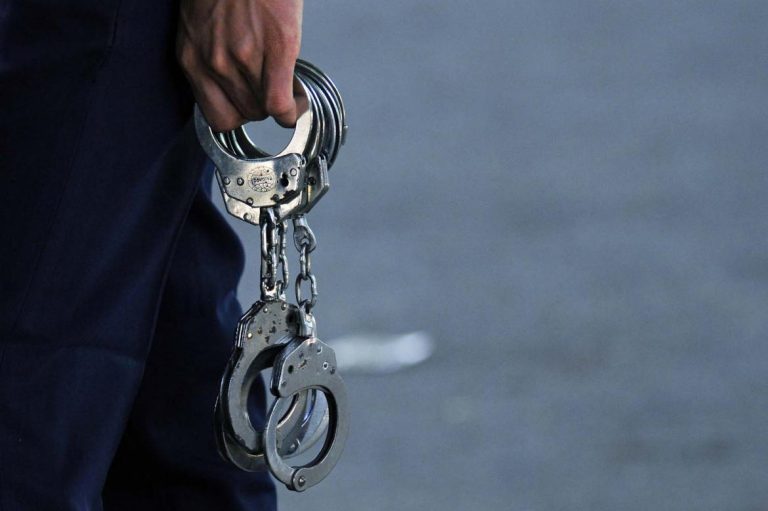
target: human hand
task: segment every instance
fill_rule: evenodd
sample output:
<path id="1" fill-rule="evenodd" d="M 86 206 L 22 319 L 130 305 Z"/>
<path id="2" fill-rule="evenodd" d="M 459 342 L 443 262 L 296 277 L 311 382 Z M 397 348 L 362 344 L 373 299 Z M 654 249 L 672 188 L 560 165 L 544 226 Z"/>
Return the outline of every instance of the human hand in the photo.
<path id="1" fill-rule="evenodd" d="M 177 53 L 180 64 L 190 82 L 196 101 L 213 131 L 230 131 L 250 120 L 262 120 L 271 115 L 283 127 L 292 127 L 296 121 L 297 109 L 293 94 L 293 71 L 300 47 L 303 0 L 181 0 L 180 18 L 177 37 Z"/>

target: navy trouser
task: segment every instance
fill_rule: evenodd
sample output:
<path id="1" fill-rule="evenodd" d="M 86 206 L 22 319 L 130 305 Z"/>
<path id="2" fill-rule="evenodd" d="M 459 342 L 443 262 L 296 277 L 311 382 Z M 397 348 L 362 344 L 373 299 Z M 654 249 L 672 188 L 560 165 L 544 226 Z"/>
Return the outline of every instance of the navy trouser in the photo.
<path id="1" fill-rule="evenodd" d="M 0 0 L 0 381 L 0 511 L 136 510 L 266 510 L 275 508 L 274 488 L 266 474 L 247 474 L 227 465 L 216 454 L 211 417 L 219 379 L 231 349 L 233 328 L 241 311 L 234 293 L 243 265 L 242 247 L 210 200 L 211 169 L 189 126 L 193 100 L 173 58 L 177 5 L 167 0 Z"/>

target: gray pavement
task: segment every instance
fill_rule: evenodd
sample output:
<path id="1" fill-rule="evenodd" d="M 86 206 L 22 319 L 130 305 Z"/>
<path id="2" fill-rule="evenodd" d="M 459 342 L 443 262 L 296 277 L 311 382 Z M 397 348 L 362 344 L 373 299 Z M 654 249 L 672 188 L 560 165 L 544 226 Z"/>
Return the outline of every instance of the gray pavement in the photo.
<path id="1" fill-rule="evenodd" d="M 321 243 L 313 264 L 320 284 L 319 329 L 324 339 L 357 332 L 398 333 L 424 329 L 438 341 L 435 356 L 423 365 L 388 376 L 348 376 L 355 422 L 344 457 L 327 481 L 303 494 L 280 493 L 282 510 L 698 510 L 768 510 L 768 3 L 761 1 L 545 1 L 350 2 L 327 0 L 307 3 L 303 56 L 323 67 L 338 83 L 348 104 L 351 132 L 331 176 L 332 189 L 310 218 Z M 253 257 L 240 294 L 245 303 L 255 299 L 257 267 Z M 237 225 L 251 254 L 256 257 L 256 230 Z"/>

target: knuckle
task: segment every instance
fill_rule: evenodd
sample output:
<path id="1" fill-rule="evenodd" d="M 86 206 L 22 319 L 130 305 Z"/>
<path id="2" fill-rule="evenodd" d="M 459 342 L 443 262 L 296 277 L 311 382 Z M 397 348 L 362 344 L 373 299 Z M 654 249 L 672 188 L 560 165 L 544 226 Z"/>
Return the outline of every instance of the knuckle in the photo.
<path id="1" fill-rule="evenodd" d="M 208 65 L 214 73 L 220 76 L 226 76 L 230 73 L 231 65 L 228 53 L 218 48 L 212 50 L 208 58 Z"/>
<path id="2" fill-rule="evenodd" d="M 233 58 L 239 63 L 246 66 L 254 64 L 257 58 L 257 51 L 256 46 L 253 41 L 245 39 L 238 42 L 238 43 L 231 51 Z"/>

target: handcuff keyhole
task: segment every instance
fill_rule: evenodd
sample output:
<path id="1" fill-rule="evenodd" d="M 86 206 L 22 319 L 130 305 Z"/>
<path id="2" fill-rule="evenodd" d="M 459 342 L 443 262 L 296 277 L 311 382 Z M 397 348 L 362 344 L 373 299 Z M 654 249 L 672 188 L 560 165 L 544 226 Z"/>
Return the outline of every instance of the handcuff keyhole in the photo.
<path id="1" fill-rule="evenodd" d="M 291 374 L 292 374 L 294 370 L 294 366 L 293 365 L 289 365 L 287 369 L 288 373 Z"/>

